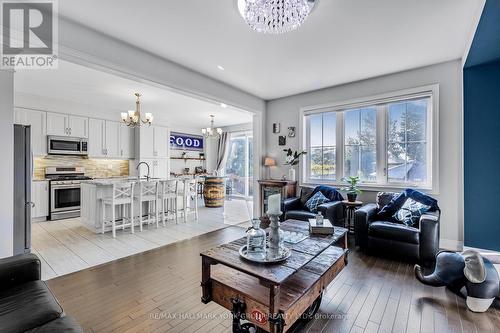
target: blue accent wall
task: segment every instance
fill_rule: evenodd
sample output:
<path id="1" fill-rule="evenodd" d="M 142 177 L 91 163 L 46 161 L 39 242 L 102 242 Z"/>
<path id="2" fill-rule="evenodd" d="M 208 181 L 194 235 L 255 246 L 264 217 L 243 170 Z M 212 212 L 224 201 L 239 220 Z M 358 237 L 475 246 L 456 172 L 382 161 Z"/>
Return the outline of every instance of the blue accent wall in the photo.
<path id="1" fill-rule="evenodd" d="M 487 0 L 466 61 L 463 73 L 464 105 L 464 246 L 500 251 L 500 102 L 500 0 Z"/>
<path id="2" fill-rule="evenodd" d="M 464 70 L 464 205 L 464 241 L 466 246 L 500 251 L 500 62 L 476 66 Z"/>
<path id="3" fill-rule="evenodd" d="M 465 68 L 496 61 L 500 59 L 500 0 L 487 0 L 484 7 L 474 38 L 465 63 Z"/>

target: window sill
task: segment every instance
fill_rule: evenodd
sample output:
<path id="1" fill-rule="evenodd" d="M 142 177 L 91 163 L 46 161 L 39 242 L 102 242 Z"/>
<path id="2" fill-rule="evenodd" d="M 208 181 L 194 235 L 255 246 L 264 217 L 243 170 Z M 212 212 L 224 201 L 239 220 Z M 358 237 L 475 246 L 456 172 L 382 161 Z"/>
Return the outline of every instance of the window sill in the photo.
<path id="1" fill-rule="evenodd" d="M 370 192 L 399 192 L 407 188 L 418 190 L 430 195 L 437 195 L 440 193 L 434 189 L 430 187 L 418 186 L 409 184 L 405 185 L 393 184 L 368 184 L 360 184 L 358 187 L 360 190 Z M 317 182 L 309 181 L 301 182 L 300 185 L 309 186 L 327 185 L 340 188 L 346 186 L 346 183 L 328 182 L 323 182 L 319 181 Z"/>

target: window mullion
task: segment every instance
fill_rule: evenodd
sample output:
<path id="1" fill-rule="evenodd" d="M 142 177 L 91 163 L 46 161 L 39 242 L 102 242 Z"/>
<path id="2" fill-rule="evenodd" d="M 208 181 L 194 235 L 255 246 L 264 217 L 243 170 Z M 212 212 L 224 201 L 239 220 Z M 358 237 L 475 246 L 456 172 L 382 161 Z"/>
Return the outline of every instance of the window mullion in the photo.
<path id="1" fill-rule="evenodd" d="M 377 183 L 387 183 L 387 179 L 388 157 L 387 153 L 388 149 L 387 144 L 387 104 L 377 106 L 377 116 L 376 121 L 377 125 L 376 132 L 376 157 Z"/>
<path id="2" fill-rule="evenodd" d="M 343 177 L 344 171 L 344 145 L 345 141 L 344 136 L 344 112 L 337 112 L 336 117 L 336 175 L 336 181 L 338 182 Z"/>

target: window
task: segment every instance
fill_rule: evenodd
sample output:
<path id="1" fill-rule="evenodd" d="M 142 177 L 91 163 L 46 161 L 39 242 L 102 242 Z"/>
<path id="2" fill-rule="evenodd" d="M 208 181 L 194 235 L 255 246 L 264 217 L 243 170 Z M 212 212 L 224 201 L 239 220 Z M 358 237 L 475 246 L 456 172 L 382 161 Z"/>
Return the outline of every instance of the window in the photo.
<path id="1" fill-rule="evenodd" d="M 228 177 L 227 184 L 230 190 L 230 195 L 249 197 L 253 196 L 253 141 L 252 132 L 234 132 L 229 134 L 229 140 L 225 172 Z"/>
<path id="2" fill-rule="evenodd" d="M 421 91 L 415 89 L 408 93 L 395 94 L 349 104 L 345 103 L 341 106 L 324 107 L 320 110 L 313 109 L 304 112 L 304 145 L 307 152 L 303 178 L 306 183 L 336 183 L 344 176 L 359 176 L 366 185 L 389 187 L 398 187 L 411 186 L 430 189 L 432 185 L 433 142 L 432 121 L 435 112 L 433 95 L 437 92 L 437 85 Z"/>
<path id="3" fill-rule="evenodd" d="M 376 180 L 376 109 L 375 107 L 368 108 L 348 110 L 344 112 L 344 176 L 354 176 L 359 175 L 362 180 L 372 182 Z"/>
<path id="4" fill-rule="evenodd" d="M 308 127 L 310 130 L 310 144 L 307 150 L 308 164 L 310 179 L 319 180 L 336 180 L 336 170 L 335 166 L 336 162 L 336 113 L 331 112 L 312 115 L 308 118 Z"/>

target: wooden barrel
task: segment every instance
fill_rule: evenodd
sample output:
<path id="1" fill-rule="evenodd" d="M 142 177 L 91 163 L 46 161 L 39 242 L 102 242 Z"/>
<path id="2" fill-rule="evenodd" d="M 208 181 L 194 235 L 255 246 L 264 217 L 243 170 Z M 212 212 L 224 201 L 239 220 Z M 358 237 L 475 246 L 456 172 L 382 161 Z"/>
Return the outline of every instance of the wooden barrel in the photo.
<path id="1" fill-rule="evenodd" d="M 204 191 L 203 191 L 205 206 L 208 207 L 224 207 L 225 191 L 225 178 L 221 177 L 206 177 L 204 184 Z"/>

